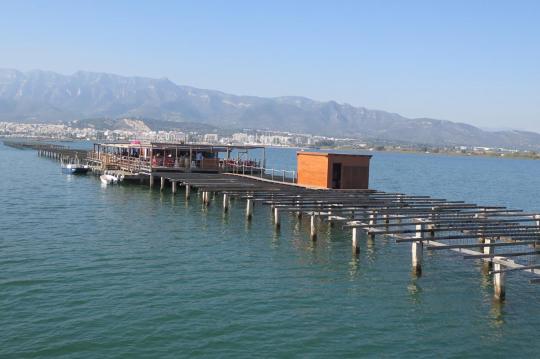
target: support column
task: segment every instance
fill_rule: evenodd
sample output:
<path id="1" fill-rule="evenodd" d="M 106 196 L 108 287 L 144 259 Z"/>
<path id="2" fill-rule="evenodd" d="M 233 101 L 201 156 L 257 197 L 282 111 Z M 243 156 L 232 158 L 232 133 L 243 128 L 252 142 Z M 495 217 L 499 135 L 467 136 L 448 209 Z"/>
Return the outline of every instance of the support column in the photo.
<path id="1" fill-rule="evenodd" d="M 334 227 L 333 214 L 334 213 L 330 210 L 328 213 L 328 218 L 327 216 L 329 224 L 330 227 Z"/>
<path id="2" fill-rule="evenodd" d="M 539 232 L 540 230 L 540 215 L 536 215 L 533 217 L 537 220 L 535 222 L 537 227 L 538 227 Z M 534 245 L 534 248 L 536 248 L 540 246 L 540 241 L 536 241 Z"/>
<path id="3" fill-rule="evenodd" d="M 224 212 L 228 212 L 229 208 L 229 198 L 227 193 L 224 193 L 223 196 L 223 210 Z"/>
<path id="4" fill-rule="evenodd" d="M 483 246 L 483 253 L 487 255 L 490 255 L 494 253 L 494 247 L 490 246 Z M 490 244 L 495 242 L 493 238 L 484 238 L 484 244 Z M 490 259 L 489 259 L 490 261 L 492 260 Z"/>
<path id="5" fill-rule="evenodd" d="M 280 218 L 279 209 L 278 207 L 274 207 L 274 219 L 275 229 L 278 230 L 280 229 Z"/>
<path id="6" fill-rule="evenodd" d="M 369 216 L 369 225 L 373 225 L 377 224 L 377 213 L 374 211 L 372 211 Z M 375 234 L 373 233 L 369 233 L 368 236 L 368 240 L 370 241 L 374 241 L 375 239 Z"/>
<path id="7" fill-rule="evenodd" d="M 435 231 L 436 225 L 434 224 L 429 224 L 427 228 L 430 230 L 429 235 L 430 233 L 430 238 L 433 240 L 435 237 Z"/>
<path id="8" fill-rule="evenodd" d="M 246 219 L 249 221 L 251 221 L 253 214 L 253 199 L 249 198 L 247 199 L 246 208 Z"/>
<path id="9" fill-rule="evenodd" d="M 205 206 L 209 206 L 210 204 L 211 199 L 210 192 L 206 191 L 203 191 L 202 193 L 202 197 L 203 203 Z"/>
<path id="10" fill-rule="evenodd" d="M 299 221 L 302 217 L 301 205 L 300 200 L 297 200 L 296 203 L 296 207 L 298 207 L 298 211 L 296 211 L 296 216 Z"/>
<path id="11" fill-rule="evenodd" d="M 355 227 L 353 227 L 352 230 L 352 246 L 353 254 L 358 254 L 360 251 L 358 233 L 358 229 Z"/>
<path id="12" fill-rule="evenodd" d="M 163 191 L 165 187 L 165 177 L 161 177 L 160 186 L 160 191 Z"/>
<path id="13" fill-rule="evenodd" d="M 494 273 L 493 275 L 494 291 L 494 298 L 500 301 L 503 301 L 505 297 L 505 273 L 503 272 L 501 273 Z M 493 266 L 494 270 L 495 271 L 499 271 L 502 269 L 502 265 L 499 263 L 495 262 Z"/>
<path id="14" fill-rule="evenodd" d="M 486 238 L 482 235 L 484 235 L 484 230 L 481 230 L 477 233 L 482 236 L 478 238 L 478 242 L 483 244 L 484 242 L 485 244 Z M 485 208 L 481 213 L 477 213 L 474 217 L 480 219 L 486 219 Z M 486 247 L 480 247 L 482 250 Z"/>
<path id="15" fill-rule="evenodd" d="M 412 263 L 413 271 L 417 274 L 421 274 L 422 270 L 423 248 L 423 244 L 422 240 L 424 237 L 425 232 L 422 231 L 426 228 L 424 223 L 420 223 L 416 225 L 417 232 L 415 237 L 420 239 L 420 240 L 412 243 Z"/>
<path id="16" fill-rule="evenodd" d="M 310 237 L 312 241 L 315 241 L 317 238 L 317 216 L 313 213 L 312 215 L 311 213 L 310 228 Z"/>
<path id="17" fill-rule="evenodd" d="M 151 175 L 150 174 L 149 180 L 149 184 L 150 188 L 152 188 L 154 184 L 154 177 Z"/>
<path id="18" fill-rule="evenodd" d="M 191 189 L 189 184 L 186 184 L 185 187 L 185 192 L 186 190 L 185 194 L 187 200 L 188 199 L 190 198 Z"/>
<path id="19" fill-rule="evenodd" d="M 174 181 L 172 183 L 172 193 L 175 194 L 176 194 L 177 190 L 177 183 L 178 182 Z"/>

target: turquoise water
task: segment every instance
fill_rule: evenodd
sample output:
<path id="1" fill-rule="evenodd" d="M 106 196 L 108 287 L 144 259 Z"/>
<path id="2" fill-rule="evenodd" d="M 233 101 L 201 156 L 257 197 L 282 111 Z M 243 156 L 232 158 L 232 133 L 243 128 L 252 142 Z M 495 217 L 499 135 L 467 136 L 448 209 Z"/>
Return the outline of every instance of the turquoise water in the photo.
<path id="1" fill-rule="evenodd" d="M 493 303 L 491 282 L 478 265 L 450 253 L 433 253 L 425 256 L 423 277 L 416 278 L 410 274 L 410 248 L 379 237 L 372 246 L 363 240 L 360 257 L 352 258 L 349 233 L 323 224 L 318 242 L 309 241 L 309 224 L 284 216 L 280 233 L 274 233 L 269 208 L 257 206 L 252 224 L 245 224 L 243 201 L 233 201 L 229 215 L 223 215 L 218 200 L 207 210 L 196 196 L 187 202 L 181 193 L 174 198 L 169 191 L 150 190 L 145 186 L 130 185 L 103 188 L 97 178 L 62 176 L 58 163 L 38 158 L 34 152 L 0 147 L 0 358 L 74 357 L 81 358 L 112 357 L 402 357 L 538 357 L 540 345 L 536 339 L 540 325 L 540 286 L 529 285 L 525 274 L 508 275 L 506 304 Z M 373 160 L 371 183 L 373 188 L 424 194 L 539 210 L 540 161 L 375 153 Z M 294 164 L 294 150 L 268 150 L 269 165 L 282 168 Z"/>

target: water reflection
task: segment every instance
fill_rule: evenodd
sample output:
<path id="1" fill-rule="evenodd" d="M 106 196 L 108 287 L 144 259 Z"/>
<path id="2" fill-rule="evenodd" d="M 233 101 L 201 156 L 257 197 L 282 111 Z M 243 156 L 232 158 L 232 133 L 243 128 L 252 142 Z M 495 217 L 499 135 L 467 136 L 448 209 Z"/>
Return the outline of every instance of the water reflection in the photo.
<path id="1" fill-rule="evenodd" d="M 366 245 L 366 256 L 370 263 L 371 262 L 375 262 L 376 258 L 376 250 L 375 241 L 373 236 L 366 235 L 365 237 Z"/>
<path id="2" fill-rule="evenodd" d="M 357 253 L 353 249 L 353 253 L 351 259 L 348 264 L 349 264 L 349 276 L 351 280 L 358 278 L 359 274 L 360 257 L 358 253 Z"/>
<path id="3" fill-rule="evenodd" d="M 271 243 L 271 249 L 276 249 L 278 246 L 279 248 L 280 239 L 281 235 L 279 231 L 274 231 L 272 236 Z"/>
<path id="4" fill-rule="evenodd" d="M 422 297 L 422 288 L 419 284 L 418 279 L 418 277 L 413 275 L 413 277 L 407 288 L 411 302 L 414 304 L 419 304 L 423 301 L 421 301 Z"/>
<path id="5" fill-rule="evenodd" d="M 487 290 L 491 291 L 492 287 L 492 277 L 489 273 L 492 267 L 492 263 L 482 261 L 479 266 L 480 268 L 480 285 L 483 290 Z"/>
<path id="6" fill-rule="evenodd" d="M 505 323 L 505 314 L 504 310 L 505 306 L 505 302 L 493 298 L 492 300 L 492 304 L 490 312 L 491 326 L 495 328 L 499 328 L 503 326 Z"/>

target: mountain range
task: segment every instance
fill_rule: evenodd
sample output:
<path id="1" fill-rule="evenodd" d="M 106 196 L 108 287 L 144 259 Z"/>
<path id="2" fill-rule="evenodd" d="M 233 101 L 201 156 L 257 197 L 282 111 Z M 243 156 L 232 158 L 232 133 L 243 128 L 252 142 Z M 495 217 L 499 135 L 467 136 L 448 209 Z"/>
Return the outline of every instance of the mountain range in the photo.
<path id="1" fill-rule="evenodd" d="M 540 134 L 526 131 L 487 131 L 468 124 L 427 118 L 410 119 L 395 113 L 352 106 L 331 101 L 323 102 L 295 96 L 268 98 L 227 94 L 223 92 L 178 85 L 165 78 L 157 79 L 138 77 L 128 77 L 111 74 L 80 71 L 70 75 L 64 75 L 53 72 L 37 70 L 26 72 L 9 69 L 0 69 L 0 121 L 40 123 L 78 121 L 93 118 L 113 119 L 118 118 L 135 118 L 174 123 L 198 123 L 205 126 L 225 128 L 242 128 L 276 130 L 323 135 L 438 145 L 459 145 L 501 147 L 540 150 Z"/>

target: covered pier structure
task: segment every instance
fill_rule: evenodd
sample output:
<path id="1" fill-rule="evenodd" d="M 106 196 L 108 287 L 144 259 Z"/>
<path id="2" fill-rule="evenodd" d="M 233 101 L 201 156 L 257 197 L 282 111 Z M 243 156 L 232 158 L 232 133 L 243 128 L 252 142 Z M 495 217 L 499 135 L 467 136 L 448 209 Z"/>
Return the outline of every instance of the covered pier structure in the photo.
<path id="1" fill-rule="evenodd" d="M 131 173 L 146 174 L 157 172 L 188 172 L 215 173 L 229 171 L 239 167 L 258 168 L 265 167 L 266 155 L 264 146 L 214 145 L 205 144 L 150 142 L 132 141 L 130 142 L 106 143 L 96 143 L 88 154 L 87 160 L 94 166 L 103 170 L 120 170 Z M 252 156 L 252 151 L 257 149 L 261 151 L 262 155 L 258 157 Z"/>

